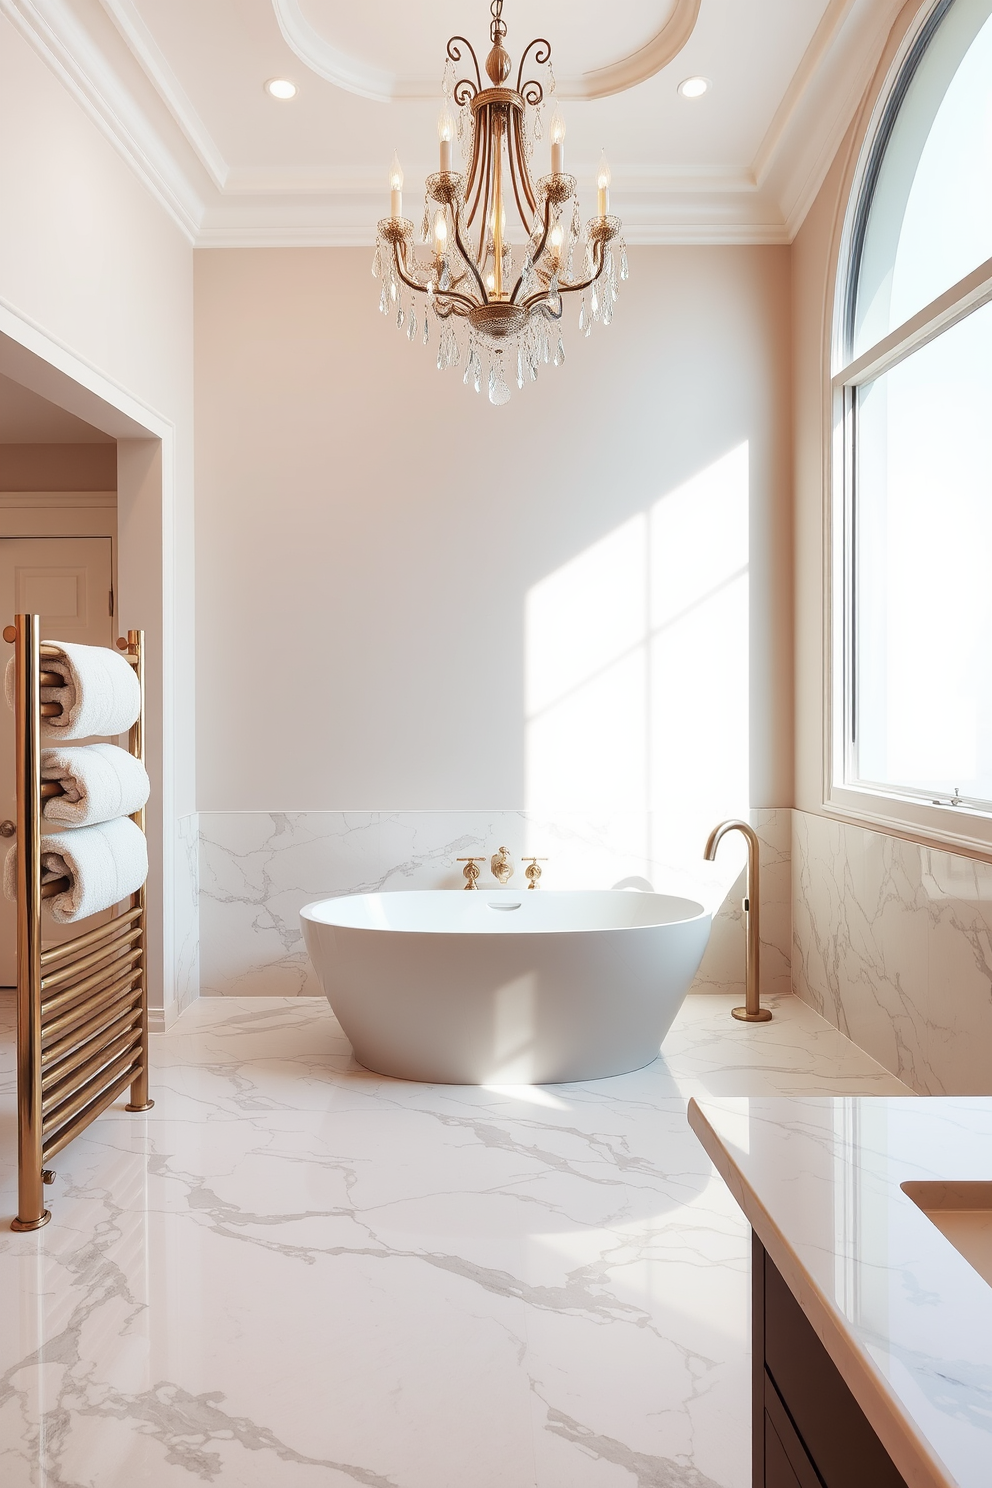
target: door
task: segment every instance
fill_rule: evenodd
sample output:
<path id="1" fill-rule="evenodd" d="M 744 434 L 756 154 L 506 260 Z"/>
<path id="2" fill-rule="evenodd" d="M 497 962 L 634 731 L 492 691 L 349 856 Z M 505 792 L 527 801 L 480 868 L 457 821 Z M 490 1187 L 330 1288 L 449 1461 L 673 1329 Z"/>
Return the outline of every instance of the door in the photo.
<path id="1" fill-rule="evenodd" d="M 15 613 L 39 613 L 43 638 L 103 646 L 113 645 L 112 590 L 112 540 L 108 537 L 91 538 L 0 538 L 0 628 L 11 623 Z M 16 775 L 14 714 L 0 700 L 0 822 L 16 822 Z M 16 985 L 16 906 L 0 894 L 0 986 Z M 44 924 L 45 943 L 52 943 L 78 932 L 72 926 L 56 927 L 47 915 Z M 0 659 L 5 667 L 14 648 L 3 642 Z M 13 838 L 0 838 L 0 850 L 5 852 Z"/>

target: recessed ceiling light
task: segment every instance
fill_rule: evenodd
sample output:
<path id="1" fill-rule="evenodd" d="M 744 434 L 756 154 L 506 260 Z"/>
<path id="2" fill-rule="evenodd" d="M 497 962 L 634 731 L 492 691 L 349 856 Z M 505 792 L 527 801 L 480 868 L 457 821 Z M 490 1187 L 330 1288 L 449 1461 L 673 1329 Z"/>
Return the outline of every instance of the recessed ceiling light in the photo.
<path id="1" fill-rule="evenodd" d="M 678 93 L 686 98 L 693 99 L 703 96 L 708 90 L 710 86 L 709 80 L 701 76 L 693 76 L 682 81 L 678 86 Z"/>
<path id="2" fill-rule="evenodd" d="M 290 80 L 283 78 L 273 78 L 266 81 L 264 87 L 266 92 L 274 98 L 281 100 L 288 100 L 294 98 L 298 91 L 297 86 Z"/>

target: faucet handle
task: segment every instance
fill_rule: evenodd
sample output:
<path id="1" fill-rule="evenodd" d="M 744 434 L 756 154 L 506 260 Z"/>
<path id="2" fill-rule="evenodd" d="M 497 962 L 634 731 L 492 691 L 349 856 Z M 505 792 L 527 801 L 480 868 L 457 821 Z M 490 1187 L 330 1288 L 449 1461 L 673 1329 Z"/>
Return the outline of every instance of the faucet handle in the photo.
<path id="1" fill-rule="evenodd" d="M 481 872 L 477 864 L 486 861 L 484 857 L 474 857 L 458 858 L 457 861 L 466 865 L 463 871 L 463 875 L 466 880 L 464 887 L 466 891 L 477 890 L 478 886 L 477 880 L 480 876 Z"/>
<path id="2" fill-rule="evenodd" d="M 528 889 L 533 890 L 538 888 L 542 872 L 538 864 L 548 861 L 548 859 L 529 856 L 521 860 L 529 865 L 525 871 L 525 877 L 528 881 Z"/>

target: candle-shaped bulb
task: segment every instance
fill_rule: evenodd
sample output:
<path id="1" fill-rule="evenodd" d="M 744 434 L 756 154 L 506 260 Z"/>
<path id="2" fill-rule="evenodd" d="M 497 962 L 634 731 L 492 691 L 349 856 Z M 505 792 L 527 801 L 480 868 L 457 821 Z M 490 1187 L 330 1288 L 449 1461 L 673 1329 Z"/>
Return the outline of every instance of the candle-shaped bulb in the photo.
<path id="1" fill-rule="evenodd" d="M 437 126 L 440 145 L 440 172 L 451 172 L 452 144 L 455 133 L 455 122 L 448 108 L 446 102 L 439 116 Z"/>
<path id="2" fill-rule="evenodd" d="M 551 146 L 551 168 L 553 174 L 562 174 L 564 166 L 564 152 L 563 147 L 566 131 L 565 123 L 557 106 L 550 122 Z"/>
<path id="3" fill-rule="evenodd" d="M 552 230 L 550 234 L 550 242 L 552 253 L 555 258 L 560 258 L 564 239 L 564 234 L 563 229 L 559 222 Z"/>
<path id="4" fill-rule="evenodd" d="M 404 182 L 404 174 L 397 155 L 395 152 L 389 173 L 389 181 L 391 197 L 391 216 L 395 219 L 402 218 L 402 189 Z"/>
<path id="5" fill-rule="evenodd" d="M 492 293 L 495 288 L 495 274 L 491 272 L 486 275 L 486 285 L 489 292 Z"/>
<path id="6" fill-rule="evenodd" d="M 607 216 L 609 211 L 609 190 L 612 180 L 612 173 L 606 158 L 605 149 L 601 156 L 597 174 L 598 202 L 598 213 L 601 218 Z"/>
<path id="7" fill-rule="evenodd" d="M 438 210 L 435 215 L 433 228 L 435 248 L 435 252 L 439 258 L 444 256 L 447 248 L 447 241 L 448 231 L 444 211 Z"/>

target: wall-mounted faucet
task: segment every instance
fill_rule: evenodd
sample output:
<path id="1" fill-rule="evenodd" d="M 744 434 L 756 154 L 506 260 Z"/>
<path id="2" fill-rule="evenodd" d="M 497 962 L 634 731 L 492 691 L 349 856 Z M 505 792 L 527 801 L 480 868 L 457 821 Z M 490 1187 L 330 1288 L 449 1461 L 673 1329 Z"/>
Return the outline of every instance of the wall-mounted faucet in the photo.
<path id="1" fill-rule="evenodd" d="M 546 858 L 526 857 L 522 860 L 528 864 L 525 873 L 525 877 L 528 881 L 528 889 L 533 890 L 537 889 L 539 885 L 539 881 L 542 876 L 542 870 L 538 864 L 548 861 Z"/>
<path id="2" fill-rule="evenodd" d="M 745 915 L 747 952 L 745 987 L 745 1007 L 732 1008 L 732 1015 L 741 1021 L 762 1022 L 771 1020 L 773 1014 L 760 1006 L 759 959 L 760 954 L 759 931 L 759 841 L 753 829 L 744 821 L 732 819 L 719 824 L 711 833 L 707 841 L 704 854 L 706 860 L 715 861 L 718 844 L 729 831 L 741 831 L 747 843 L 747 896 L 743 903 Z"/>
<path id="3" fill-rule="evenodd" d="M 509 856 L 508 850 L 505 846 L 501 846 L 497 853 L 493 855 L 490 861 L 490 867 L 493 875 L 501 886 L 506 884 L 514 871 L 512 861 Z"/>
<path id="4" fill-rule="evenodd" d="M 464 887 L 465 891 L 477 890 L 481 870 L 477 865 L 481 862 L 485 862 L 485 857 L 458 858 L 457 861 L 466 865 L 462 873 L 466 881 Z"/>

